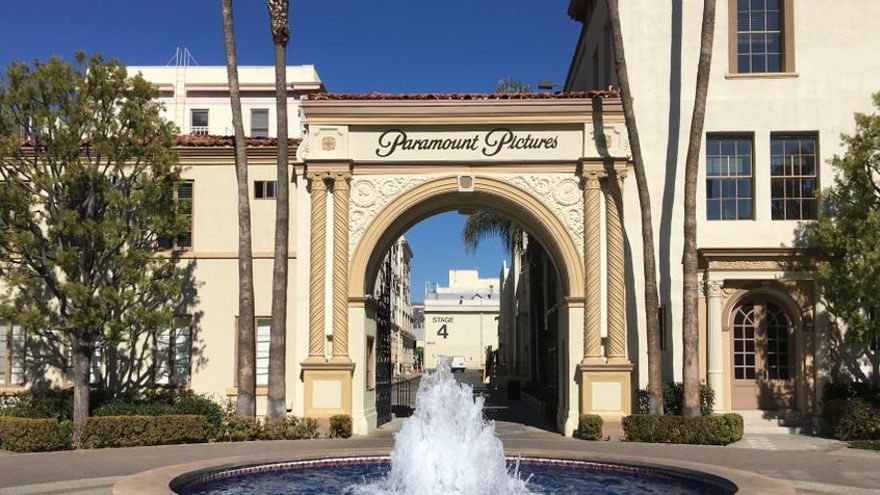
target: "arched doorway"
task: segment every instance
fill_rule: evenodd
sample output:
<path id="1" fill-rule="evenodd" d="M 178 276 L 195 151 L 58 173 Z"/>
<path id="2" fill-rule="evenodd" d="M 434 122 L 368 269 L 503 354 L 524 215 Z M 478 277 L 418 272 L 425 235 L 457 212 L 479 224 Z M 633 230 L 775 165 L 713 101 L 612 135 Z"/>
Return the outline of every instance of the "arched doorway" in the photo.
<path id="1" fill-rule="evenodd" d="M 567 229 L 542 201 L 526 191 L 507 182 L 486 176 L 471 176 L 466 179 L 468 187 L 462 188 L 462 176 L 436 178 L 403 192 L 378 213 L 365 230 L 352 254 L 349 308 L 352 353 L 356 357 L 361 344 L 367 361 L 376 365 L 353 371 L 354 404 L 364 404 L 363 419 L 369 423 L 381 424 L 386 411 L 387 392 L 379 381 L 384 376 L 377 367 L 383 362 L 381 351 L 387 324 L 383 319 L 386 312 L 381 298 L 374 297 L 378 277 L 382 276 L 383 257 L 394 241 L 413 225 L 430 216 L 450 210 L 470 211 L 479 208 L 495 211 L 524 226 L 535 243 L 537 258 L 546 257 L 545 264 L 549 279 L 544 284 L 551 295 L 542 293 L 535 311 L 541 313 L 539 320 L 545 334 L 530 343 L 541 368 L 533 370 L 535 381 L 545 386 L 547 403 L 542 411 L 561 431 L 578 412 L 576 385 L 573 379 L 583 346 L 582 310 L 576 302 L 582 295 L 582 266 L 575 246 Z"/>
<path id="2" fill-rule="evenodd" d="M 782 304 L 772 297 L 764 295 L 748 295 L 736 304 L 731 313 L 732 385 L 732 409 L 786 410 L 795 408 L 795 368 L 792 362 L 794 351 L 794 325 L 792 319 Z"/>

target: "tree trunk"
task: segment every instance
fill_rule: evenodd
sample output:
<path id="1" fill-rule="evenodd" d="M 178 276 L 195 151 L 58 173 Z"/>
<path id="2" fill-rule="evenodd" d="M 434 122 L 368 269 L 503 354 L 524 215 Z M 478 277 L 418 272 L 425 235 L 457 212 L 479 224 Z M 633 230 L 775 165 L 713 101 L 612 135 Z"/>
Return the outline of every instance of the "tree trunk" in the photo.
<path id="1" fill-rule="evenodd" d="M 693 416 L 701 414 L 700 402 L 699 343 L 698 307 L 698 277 L 696 199 L 699 162 L 712 55 L 715 18 L 715 0 L 705 0 L 694 105 L 685 166 L 683 270 L 683 306 L 682 319 L 683 341 L 683 373 L 684 395 L 683 414 Z"/>
<path id="2" fill-rule="evenodd" d="M 663 414 L 663 395 L 660 338 L 659 309 L 651 202 L 636 119 L 633 106 L 633 99 L 629 82 L 620 19 L 618 0 L 607 0 L 607 5 L 616 71 L 619 83 L 627 131 L 632 152 L 641 213 L 641 222 L 643 253 L 643 267 L 645 282 L 645 304 L 647 335 L 647 346 L 649 377 L 649 413 L 654 414 Z"/>
<path id="3" fill-rule="evenodd" d="M 76 448 L 80 445 L 82 431 L 89 417 L 90 405 L 90 365 L 93 352 L 91 344 L 85 339 L 71 337 L 71 353 L 73 361 L 73 375 L 74 395 L 73 408 L 74 430 L 73 443 Z"/>
<path id="4" fill-rule="evenodd" d="M 288 121 L 287 113 L 286 48 L 289 35 L 287 16 L 289 4 L 287 0 L 268 0 L 268 5 L 274 45 L 277 128 L 277 160 L 276 214 L 271 325 L 269 359 L 268 394 L 268 406 L 267 415 L 272 418 L 285 416 L 287 412 L 285 396 L 286 380 L 286 341 L 289 234 Z"/>
<path id="5" fill-rule="evenodd" d="M 233 22 L 232 0 L 222 0 L 222 17 L 226 57 L 226 61 L 233 118 L 235 153 L 235 160 L 238 194 L 239 254 L 239 299 L 237 392 L 236 413 L 240 416 L 255 416 L 256 411 L 255 402 L 256 377 L 255 370 L 255 326 L 252 247 L 246 145 L 241 106 Z"/>

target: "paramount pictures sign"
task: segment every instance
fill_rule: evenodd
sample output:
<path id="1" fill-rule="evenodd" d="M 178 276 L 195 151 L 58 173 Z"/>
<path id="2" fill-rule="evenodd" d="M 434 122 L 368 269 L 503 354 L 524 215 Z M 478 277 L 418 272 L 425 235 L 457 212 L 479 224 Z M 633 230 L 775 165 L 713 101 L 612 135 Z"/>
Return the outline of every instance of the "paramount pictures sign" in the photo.
<path id="1" fill-rule="evenodd" d="M 583 155 L 583 128 L 555 129 L 528 128 L 512 126 L 500 126 L 483 129 L 446 130 L 442 131 L 407 128 L 392 128 L 361 130 L 352 129 L 351 140 L 353 158 L 365 161 L 383 161 L 518 160 L 576 160 Z"/>

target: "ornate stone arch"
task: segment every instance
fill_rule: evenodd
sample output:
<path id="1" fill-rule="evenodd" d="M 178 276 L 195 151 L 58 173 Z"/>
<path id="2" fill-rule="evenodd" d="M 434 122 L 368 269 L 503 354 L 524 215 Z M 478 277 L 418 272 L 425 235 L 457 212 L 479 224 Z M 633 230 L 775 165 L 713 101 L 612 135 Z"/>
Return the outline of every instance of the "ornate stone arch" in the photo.
<path id="1" fill-rule="evenodd" d="M 417 183 L 399 193 L 382 208 L 367 225 L 352 251 L 350 269 L 349 300 L 359 300 L 370 291 L 366 282 L 374 280 L 378 269 L 379 261 L 393 241 L 410 227 L 425 218 L 440 212 L 464 208 L 489 208 L 504 214 L 520 224 L 528 226 L 528 231 L 535 236 L 548 252 L 559 272 L 561 286 L 566 297 L 583 298 L 583 276 L 582 252 L 574 242 L 569 226 L 542 199 L 508 181 L 493 177 L 477 175 L 474 179 L 472 190 L 459 190 L 459 176 L 441 176 Z"/>

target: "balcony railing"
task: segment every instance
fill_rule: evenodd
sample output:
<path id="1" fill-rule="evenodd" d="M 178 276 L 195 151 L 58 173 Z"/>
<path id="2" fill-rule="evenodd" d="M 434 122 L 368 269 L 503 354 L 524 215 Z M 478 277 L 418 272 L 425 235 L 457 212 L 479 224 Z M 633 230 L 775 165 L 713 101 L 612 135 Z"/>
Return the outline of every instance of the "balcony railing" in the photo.
<path id="1" fill-rule="evenodd" d="M 196 135 L 208 135 L 209 133 L 209 127 L 207 126 L 192 126 L 191 129 L 191 134 Z"/>

